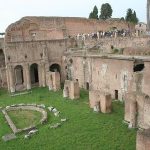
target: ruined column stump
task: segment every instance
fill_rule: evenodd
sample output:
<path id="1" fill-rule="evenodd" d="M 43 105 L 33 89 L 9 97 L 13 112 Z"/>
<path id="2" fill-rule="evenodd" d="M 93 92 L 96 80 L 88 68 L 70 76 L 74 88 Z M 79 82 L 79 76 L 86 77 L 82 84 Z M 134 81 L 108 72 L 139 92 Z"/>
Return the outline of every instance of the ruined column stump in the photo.
<path id="1" fill-rule="evenodd" d="M 78 99 L 80 96 L 80 90 L 78 81 L 75 81 L 65 80 L 64 88 L 63 93 L 63 97 L 67 97 L 71 99 Z"/>
<path id="2" fill-rule="evenodd" d="M 136 150 L 150 150 L 150 129 L 148 129 L 143 131 L 139 131 L 137 132 L 136 145 Z"/>
<path id="3" fill-rule="evenodd" d="M 95 111 L 99 104 L 99 112 L 101 111 L 103 113 L 110 113 L 112 110 L 112 101 L 111 94 L 103 92 L 96 90 L 98 91 L 89 91 L 89 98 L 90 108 L 93 108 L 94 110 Z"/>
<path id="4" fill-rule="evenodd" d="M 49 90 L 57 91 L 61 89 L 60 80 L 60 73 L 58 72 L 48 72 L 47 77 L 48 75 L 48 84 Z"/>

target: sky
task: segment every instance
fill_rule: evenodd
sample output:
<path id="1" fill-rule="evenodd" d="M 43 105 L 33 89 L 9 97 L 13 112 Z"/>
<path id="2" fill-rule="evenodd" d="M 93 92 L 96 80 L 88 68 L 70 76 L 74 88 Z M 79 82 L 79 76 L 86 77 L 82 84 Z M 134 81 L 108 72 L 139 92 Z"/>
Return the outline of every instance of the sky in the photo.
<path id="1" fill-rule="evenodd" d="M 0 32 L 5 32 L 6 28 L 12 23 L 15 22 L 25 16 L 52 16 L 73 17 L 84 17 L 88 18 L 89 14 L 93 9 L 95 5 L 98 7 L 100 13 L 101 4 L 105 3 L 109 3 L 113 10 L 112 18 L 118 18 L 125 17 L 127 9 L 131 8 L 136 11 L 137 15 L 138 19 L 139 17 L 140 22 L 145 22 L 146 24 L 146 0 L 96 0 L 0 0 L 1 1 L 2 1 L 0 7 Z"/>

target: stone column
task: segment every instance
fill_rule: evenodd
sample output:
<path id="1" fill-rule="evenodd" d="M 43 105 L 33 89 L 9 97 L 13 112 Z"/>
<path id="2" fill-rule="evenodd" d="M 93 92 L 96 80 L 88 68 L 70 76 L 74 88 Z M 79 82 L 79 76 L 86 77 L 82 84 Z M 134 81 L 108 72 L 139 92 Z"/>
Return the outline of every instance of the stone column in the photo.
<path id="1" fill-rule="evenodd" d="M 136 144 L 136 150 L 149 150 L 150 148 L 150 135 L 149 137 L 150 133 L 150 129 L 146 129 L 144 130 L 139 130 L 137 131 Z"/>
<path id="2" fill-rule="evenodd" d="M 31 88 L 31 82 L 30 73 L 30 69 L 29 64 L 26 64 L 25 67 L 26 81 L 26 86 L 27 90 L 30 90 Z"/>
<path id="3" fill-rule="evenodd" d="M 9 82 L 10 84 L 9 79 L 9 73 L 8 66 L 6 66 L 6 71 L 7 83 L 8 91 L 10 91 L 10 85 Z"/>
<path id="4" fill-rule="evenodd" d="M 9 82 L 9 86 L 10 90 L 11 93 L 15 92 L 15 88 L 14 79 L 14 71 L 12 66 L 8 66 Z"/>
<path id="5" fill-rule="evenodd" d="M 118 34 L 119 33 L 115 32 L 115 38 L 117 38 Z"/>
<path id="6" fill-rule="evenodd" d="M 147 30 L 150 31 L 150 0 L 147 0 Z"/>
<path id="7" fill-rule="evenodd" d="M 135 128 L 136 127 L 137 119 L 137 103 L 135 100 L 133 103 L 133 100 L 130 104 L 130 121 L 129 128 Z"/>
<path id="8" fill-rule="evenodd" d="M 41 71 L 40 78 L 41 78 L 40 81 L 41 81 L 40 86 L 45 87 L 46 85 L 46 78 L 45 67 L 45 63 L 43 61 L 40 65 L 40 73 Z"/>

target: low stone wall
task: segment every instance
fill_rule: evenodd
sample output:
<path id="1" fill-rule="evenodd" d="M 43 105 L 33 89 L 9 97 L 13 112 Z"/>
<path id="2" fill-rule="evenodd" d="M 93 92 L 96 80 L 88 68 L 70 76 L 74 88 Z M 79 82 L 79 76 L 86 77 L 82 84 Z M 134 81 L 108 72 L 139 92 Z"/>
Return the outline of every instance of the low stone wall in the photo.
<path id="1" fill-rule="evenodd" d="M 15 133 L 19 132 L 19 128 L 18 130 L 15 125 L 7 113 L 6 110 L 2 110 L 2 112 L 4 115 L 10 127 L 14 133 Z"/>
<path id="2" fill-rule="evenodd" d="M 42 113 L 42 118 L 39 122 L 42 124 L 47 121 L 47 113 L 43 108 L 42 109 L 40 105 L 32 104 L 34 105 L 30 104 L 27 105 L 23 104 L 19 104 L 17 105 L 7 106 L 6 108 L 2 110 L 2 112 L 4 115 L 10 127 L 14 133 L 17 133 L 23 131 L 29 130 L 36 127 L 34 126 L 36 125 L 30 125 L 32 126 L 22 129 L 17 129 L 17 128 L 9 116 L 7 112 L 9 111 L 18 110 L 30 110 L 37 111 L 41 113 Z"/>

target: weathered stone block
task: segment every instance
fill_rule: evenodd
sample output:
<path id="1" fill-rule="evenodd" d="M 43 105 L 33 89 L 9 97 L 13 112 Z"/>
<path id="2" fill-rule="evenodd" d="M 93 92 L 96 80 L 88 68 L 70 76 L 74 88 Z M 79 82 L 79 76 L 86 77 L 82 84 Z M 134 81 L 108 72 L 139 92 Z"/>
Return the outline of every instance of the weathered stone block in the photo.
<path id="1" fill-rule="evenodd" d="M 104 113 L 110 113 L 112 109 L 112 102 L 111 95 L 107 93 L 102 93 L 104 94 L 100 95 L 100 102 L 101 112 Z"/>
<path id="2" fill-rule="evenodd" d="M 150 111 L 150 97 L 147 95 L 143 93 L 131 92 L 133 93 L 128 93 L 126 94 L 125 107 L 125 120 L 129 122 L 130 123 L 130 127 L 139 127 L 145 129 L 146 129 L 150 128 L 150 115 L 149 117 Z"/>
<path id="3" fill-rule="evenodd" d="M 136 145 L 136 150 L 149 150 L 150 148 L 150 129 L 148 129 L 143 131 L 139 131 L 137 132 Z"/>
<path id="4" fill-rule="evenodd" d="M 78 99 L 80 96 L 80 90 L 78 81 L 75 81 L 65 80 L 64 88 L 63 93 L 63 97 L 66 97 L 64 98 L 69 97 L 71 99 Z"/>
<path id="5" fill-rule="evenodd" d="M 60 90 L 61 86 L 60 85 L 60 73 L 58 72 L 48 72 L 47 75 L 48 73 L 47 77 L 48 75 L 48 82 L 49 90 L 54 90 L 55 91 Z"/>
<path id="6" fill-rule="evenodd" d="M 97 109 L 99 104 L 100 111 L 103 113 L 110 113 L 112 109 L 112 101 L 111 94 L 103 92 L 97 91 L 89 91 L 89 100 L 90 106 L 91 108 L 95 108 L 96 107 Z"/>
<path id="7" fill-rule="evenodd" d="M 90 108 L 94 108 L 94 107 L 98 101 L 99 102 L 100 102 L 99 91 L 89 91 L 89 100 Z"/>

